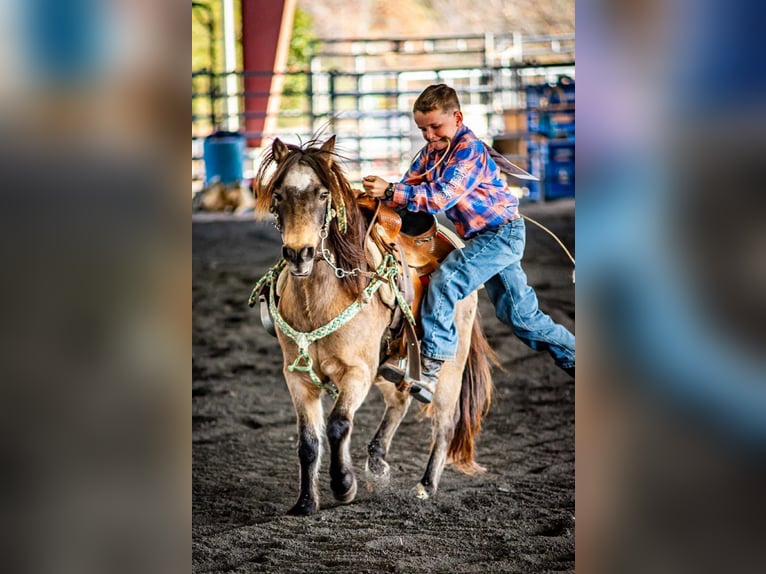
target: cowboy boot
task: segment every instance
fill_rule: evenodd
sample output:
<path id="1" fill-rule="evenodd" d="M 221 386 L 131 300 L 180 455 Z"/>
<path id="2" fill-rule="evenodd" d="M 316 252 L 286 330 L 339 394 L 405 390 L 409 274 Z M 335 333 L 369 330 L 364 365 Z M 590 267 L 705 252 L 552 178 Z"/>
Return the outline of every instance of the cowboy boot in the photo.
<path id="1" fill-rule="evenodd" d="M 432 401 L 441 368 L 443 364 L 442 360 L 432 358 L 425 356 L 421 356 L 421 377 L 419 381 L 411 381 L 410 393 L 417 401 L 428 404 Z"/>

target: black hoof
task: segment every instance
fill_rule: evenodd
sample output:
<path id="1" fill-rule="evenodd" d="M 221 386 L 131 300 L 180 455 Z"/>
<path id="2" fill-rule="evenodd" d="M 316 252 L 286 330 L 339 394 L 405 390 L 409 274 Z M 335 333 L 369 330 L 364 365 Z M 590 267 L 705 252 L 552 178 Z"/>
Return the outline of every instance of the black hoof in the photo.
<path id="1" fill-rule="evenodd" d="M 331 480 L 331 489 L 336 500 L 343 503 L 351 502 L 355 498 L 357 491 L 357 484 L 353 474 L 350 473 L 345 475 L 343 479 L 337 482 L 335 480 Z"/>
<path id="2" fill-rule="evenodd" d="M 296 516 L 308 516 L 314 514 L 318 511 L 318 503 L 308 500 L 300 499 L 289 511 L 288 509 L 287 515 Z"/>

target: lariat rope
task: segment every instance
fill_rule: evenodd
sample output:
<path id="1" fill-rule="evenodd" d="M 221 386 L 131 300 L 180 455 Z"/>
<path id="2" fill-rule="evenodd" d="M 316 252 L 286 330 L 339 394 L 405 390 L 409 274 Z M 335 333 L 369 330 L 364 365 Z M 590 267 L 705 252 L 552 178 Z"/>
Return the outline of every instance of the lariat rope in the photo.
<path id="1" fill-rule="evenodd" d="M 520 212 L 520 214 L 523 218 L 531 222 L 539 227 L 543 230 L 547 232 L 558 244 L 564 251 L 574 266 L 575 266 L 575 259 L 567 248 L 554 232 L 539 222 L 528 216 Z M 572 275 L 573 283 L 575 282 L 575 270 L 573 269 Z"/>
<path id="2" fill-rule="evenodd" d="M 452 141 L 449 137 L 445 136 L 441 139 L 447 141 L 447 147 L 444 152 L 442 156 L 437 160 L 433 166 L 422 174 L 415 177 L 423 178 L 430 173 L 436 169 L 446 158 L 450 151 Z M 421 152 L 417 152 L 419 153 L 413 159 L 411 163 L 412 164 Z M 431 144 L 426 144 L 425 148 Z"/>
<path id="3" fill-rule="evenodd" d="M 559 238 L 548 228 L 542 224 L 528 216 L 520 213 L 523 218 L 533 223 L 545 231 L 553 237 L 564 251 L 569 258 L 571 262 L 575 265 L 575 260 L 570 252 Z"/>
<path id="4" fill-rule="evenodd" d="M 392 254 L 386 254 L 359 298 L 352 303 L 338 315 L 326 324 L 310 332 L 302 332 L 295 329 L 286 322 L 279 312 L 275 302 L 275 287 L 278 278 L 286 263 L 284 259 L 280 259 L 257 283 L 249 298 L 249 306 L 252 307 L 264 285 L 269 283 L 269 310 L 275 324 L 298 348 L 298 356 L 287 369 L 292 372 L 297 371 L 306 373 L 314 385 L 327 391 L 333 399 L 337 398 L 338 392 L 334 385 L 323 383 L 313 369 L 313 360 L 308 352 L 309 345 L 333 333 L 344 326 L 354 318 L 364 306 L 370 302 L 373 296 L 384 283 L 388 284 L 395 296 L 397 302 L 409 322 L 414 326 L 415 320 L 411 310 L 397 286 L 395 280 L 399 272 L 399 266 Z"/>

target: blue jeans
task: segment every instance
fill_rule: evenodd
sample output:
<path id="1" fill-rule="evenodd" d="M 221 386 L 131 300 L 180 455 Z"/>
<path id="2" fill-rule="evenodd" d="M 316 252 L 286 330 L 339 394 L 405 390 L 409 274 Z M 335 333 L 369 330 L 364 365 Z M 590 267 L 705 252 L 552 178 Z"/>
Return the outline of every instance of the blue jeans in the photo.
<path id="1" fill-rule="evenodd" d="M 422 324 L 424 332 L 421 348 L 422 355 L 436 359 L 448 360 L 455 358 L 458 340 L 454 319 L 456 303 L 484 284 L 499 320 L 511 326 L 514 334 L 532 349 L 549 353 L 560 368 L 565 369 L 575 365 L 575 336 L 540 310 L 535 292 L 527 283 L 527 278 L 520 264 L 525 246 L 525 224 L 521 217 L 497 228 L 485 230 L 467 241 L 466 247 L 452 251 L 432 275 L 421 309 Z"/>

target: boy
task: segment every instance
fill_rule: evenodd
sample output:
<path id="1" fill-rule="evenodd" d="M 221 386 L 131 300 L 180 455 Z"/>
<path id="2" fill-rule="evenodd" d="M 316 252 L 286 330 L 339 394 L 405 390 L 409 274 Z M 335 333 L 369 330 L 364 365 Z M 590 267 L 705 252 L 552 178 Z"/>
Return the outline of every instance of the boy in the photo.
<path id="1" fill-rule="evenodd" d="M 456 303 L 484 284 L 499 319 L 512 327 L 514 333 L 533 350 L 547 350 L 558 366 L 574 377 L 575 341 L 574 335 L 538 309 L 537 297 L 527 281 L 520 264 L 525 243 L 525 224 L 518 211 L 518 198 L 512 194 L 500 176 L 500 172 L 488 149 L 464 123 L 456 90 L 444 84 L 428 86 L 420 95 L 413 105 L 414 120 L 429 145 L 423 148 L 400 183 L 389 183 L 376 176 L 366 176 L 362 182 L 366 193 L 396 207 L 404 207 L 411 211 L 444 212 L 466 242 L 466 247 L 452 251 L 432 275 L 420 310 L 424 335 L 421 344 L 421 380 L 413 383 L 410 393 L 420 402 L 430 403 L 443 361 L 454 359 L 457 347 L 457 336 L 454 320 Z"/>

